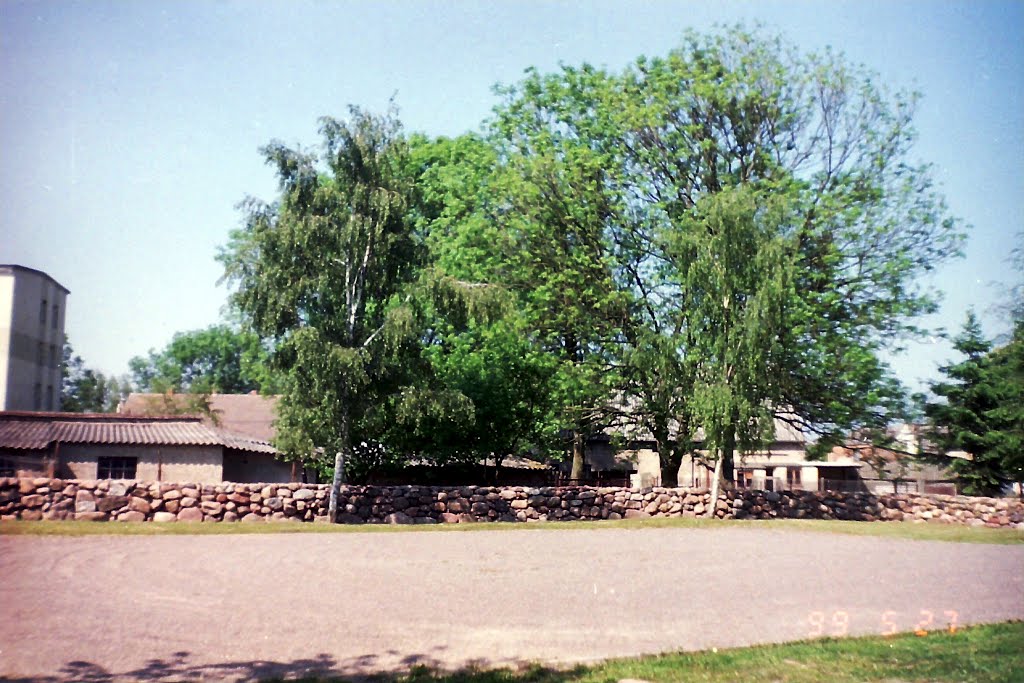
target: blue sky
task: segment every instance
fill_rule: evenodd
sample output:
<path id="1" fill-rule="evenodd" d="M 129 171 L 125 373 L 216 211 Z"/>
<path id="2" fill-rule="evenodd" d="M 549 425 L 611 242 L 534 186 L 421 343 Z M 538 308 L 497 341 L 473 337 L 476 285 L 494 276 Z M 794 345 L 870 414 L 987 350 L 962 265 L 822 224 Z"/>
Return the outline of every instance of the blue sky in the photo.
<path id="1" fill-rule="evenodd" d="M 0 263 L 16 263 L 46 271 L 71 290 L 66 329 L 75 348 L 88 364 L 109 373 L 126 372 L 128 358 L 165 345 L 174 332 L 204 327 L 219 320 L 226 297 L 214 254 L 240 220 L 235 205 L 247 195 L 273 199 L 276 181 L 256 150 L 271 139 L 315 146 L 317 116 L 343 115 L 349 103 L 381 111 L 395 93 L 407 130 L 448 136 L 478 128 L 494 106 L 493 84 L 515 82 L 529 65 L 548 70 L 585 61 L 617 69 L 640 55 L 663 54 L 676 45 L 684 29 L 712 30 L 717 23 L 762 22 L 808 51 L 830 45 L 873 70 L 892 87 L 918 89 L 924 96 L 915 121 L 920 134 L 914 155 L 930 164 L 954 214 L 973 226 L 964 259 L 943 268 L 928 282 L 946 293 L 941 313 L 924 322 L 956 329 L 972 304 L 982 315 L 988 334 L 1004 332 L 1007 323 L 989 309 L 1000 300 L 994 283 L 1020 280 L 1006 259 L 1024 229 L 1024 2 L 366 2 L 0 2 Z M 936 374 L 936 365 L 952 357 L 947 343 L 916 344 L 893 362 L 901 378 L 913 386 Z"/>

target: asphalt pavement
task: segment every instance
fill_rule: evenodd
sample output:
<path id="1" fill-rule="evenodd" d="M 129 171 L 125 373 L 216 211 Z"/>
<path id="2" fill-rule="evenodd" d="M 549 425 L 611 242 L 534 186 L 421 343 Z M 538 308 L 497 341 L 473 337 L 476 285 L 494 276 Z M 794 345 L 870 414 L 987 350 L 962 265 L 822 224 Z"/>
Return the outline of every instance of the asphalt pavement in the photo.
<path id="1" fill-rule="evenodd" d="M 258 680 L 272 676 L 353 675 L 401 670 L 417 664 L 445 667 L 504 665 L 535 661 L 562 664 L 649 653 L 787 641 L 818 635 L 838 636 L 956 628 L 963 625 L 1024 618 L 1024 547 L 916 541 L 760 528 L 684 529 L 587 529 L 374 533 L 178 536 L 0 537 L 0 680 L 83 681 L 152 680 Z"/>

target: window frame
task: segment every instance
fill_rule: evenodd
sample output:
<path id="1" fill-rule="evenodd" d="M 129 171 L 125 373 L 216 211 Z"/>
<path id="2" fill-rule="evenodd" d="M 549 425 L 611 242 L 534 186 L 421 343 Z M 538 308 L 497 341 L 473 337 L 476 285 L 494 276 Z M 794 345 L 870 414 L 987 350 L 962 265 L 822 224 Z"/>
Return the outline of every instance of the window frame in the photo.
<path id="1" fill-rule="evenodd" d="M 97 456 L 97 479 L 124 480 L 134 480 L 137 478 L 138 456 Z M 130 473 L 130 476 L 114 476 L 117 475 L 126 475 Z"/>

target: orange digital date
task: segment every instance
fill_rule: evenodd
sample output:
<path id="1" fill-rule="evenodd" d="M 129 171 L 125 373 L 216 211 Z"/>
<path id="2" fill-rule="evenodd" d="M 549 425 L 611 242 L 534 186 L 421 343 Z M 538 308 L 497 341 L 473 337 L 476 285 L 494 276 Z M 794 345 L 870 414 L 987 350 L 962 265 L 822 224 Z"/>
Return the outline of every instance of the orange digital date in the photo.
<path id="1" fill-rule="evenodd" d="M 819 611 L 811 612 L 808 616 L 807 621 L 810 627 L 808 638 L 816 638 L 824 636 L 841 637 L 848 635 L 850 624 L 850 614 L 844 610 L 836 610 L 830 613 Z M 916 635 L 922 637 L 936 629 L 935 612 L 925 609 L 920 609 L 912 631 Z M 900 616 L 898 612 L 890 610 L 883 613 L 880 618 L 880 634 L 886 636 L 892 636 L 899 632 L 900 628 L 897 622 Z M 942 614 L 946 620 L 946 624 L 943 629 L 954 635 L 958 629 L 958 621 L 959 613 L 955 610 L 944 610 Z"/>

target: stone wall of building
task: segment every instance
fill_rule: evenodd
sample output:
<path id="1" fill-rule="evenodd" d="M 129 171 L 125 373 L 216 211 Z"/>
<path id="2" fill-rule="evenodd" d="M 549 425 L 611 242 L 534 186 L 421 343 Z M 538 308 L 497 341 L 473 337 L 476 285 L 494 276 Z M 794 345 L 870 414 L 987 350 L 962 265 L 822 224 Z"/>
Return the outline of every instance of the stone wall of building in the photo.
<path id="1" fill-rule="evenodd" d="M 0 519 L 68 519 L 172 522 L 177 521 L 326 521 L 329 486 L 304 484 L 230 484 L 205 485 L 149 482 L 0 478 Z M 709 492 L 704 489 L 552 487 L 345 486 L 339 499 L 339 521 L 346 523 L 422 524 L 496 521 L 527 522 L 705 516 L 711 503 Z M 745 519 L 795 518 L 876 521 L 921 521 L 1024 529 L 1024 500 L 907 494 L 873 495 L 869 493 L 725 491 L 716 502 L 715 515 L 720 518 Z"/>

